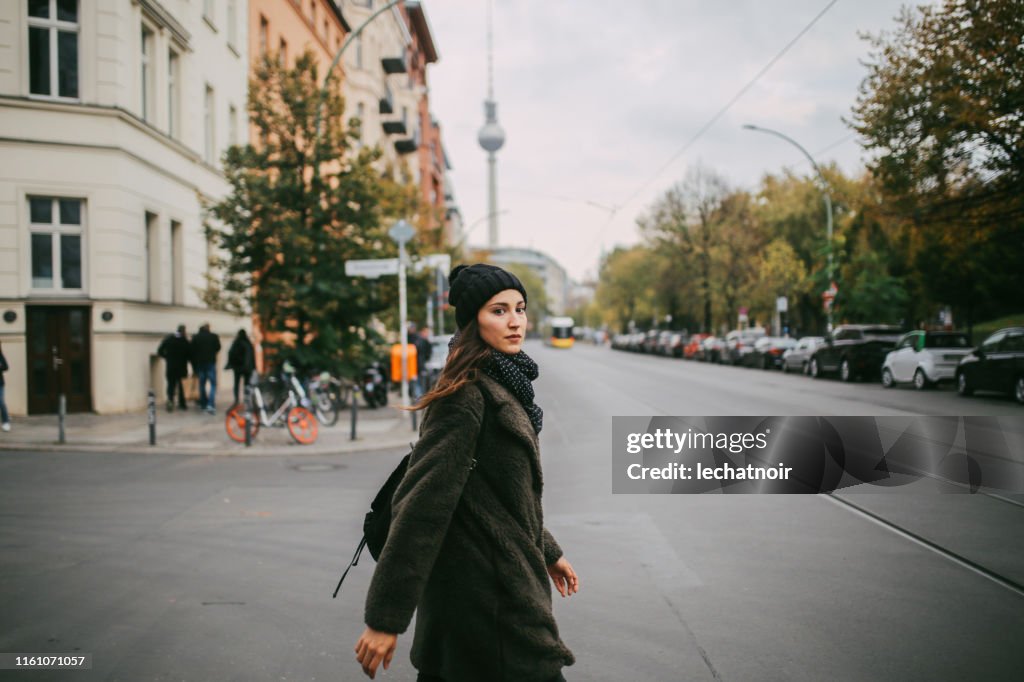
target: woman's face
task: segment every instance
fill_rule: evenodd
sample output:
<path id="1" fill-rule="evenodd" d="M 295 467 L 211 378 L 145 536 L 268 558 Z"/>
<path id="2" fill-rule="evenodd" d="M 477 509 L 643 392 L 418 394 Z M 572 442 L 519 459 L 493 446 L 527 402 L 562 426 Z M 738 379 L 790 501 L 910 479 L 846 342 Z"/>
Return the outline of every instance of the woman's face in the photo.
<path id="1" fill-rule="evenodd" d="M 478 311 L 477 318 L 480 336 L 490 347 L 507 354 L 514 354 L 520 352 L 527 324 L 526 304 L 522 295 L 518 290 L 509 289 L 498 293 L 486 302 Z"/>

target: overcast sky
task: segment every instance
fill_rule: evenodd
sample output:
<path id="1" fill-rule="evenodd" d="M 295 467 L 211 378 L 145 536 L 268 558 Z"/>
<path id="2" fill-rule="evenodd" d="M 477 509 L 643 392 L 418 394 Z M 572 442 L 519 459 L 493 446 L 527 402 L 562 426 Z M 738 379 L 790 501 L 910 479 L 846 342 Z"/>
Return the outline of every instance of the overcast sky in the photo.
<path id="1" fill-rule="evenodd" d="M 494 0 L 495 88 L 499 120 L 508 141 L 498 155 L 500 224 L 499 244 L 537 248 L 558 260 L 576 280 L 596 273 L 600 250 L 638 242 L 636 218 L 666 189 L 683 177 L 689 164 L 699 162 L 718 171 L 736 186 L 753 189 L 765 172 L 780 172 L 786 165 L 807 173 L 799 151 L 778 138 L 740 129 L 747 122 L 779 130 L 797 140 L 821 162 L 835 161 L 849 174 L 862 168 L 860 147 L 841 117 L 848 116 L 864 74 L 869 45 L 857 33 L 894 29 L 901 3 L 893 0 L 838 0 L 796 44 L 684 154 L 665 168 L 671 158 L 828 4 L 829 0 Z M 428 72 L 431 108 L 442 126 L 457 201 L 467 226 L 479 221 L 469 237 L 471 245 L 486 242 L 487 186 L 486 155 L 477 142 L 486 94 L 486 0 L 424 0 L 441 59 Z M 611 211 L 594 205 L 622 207 L 610 221 Z"/>

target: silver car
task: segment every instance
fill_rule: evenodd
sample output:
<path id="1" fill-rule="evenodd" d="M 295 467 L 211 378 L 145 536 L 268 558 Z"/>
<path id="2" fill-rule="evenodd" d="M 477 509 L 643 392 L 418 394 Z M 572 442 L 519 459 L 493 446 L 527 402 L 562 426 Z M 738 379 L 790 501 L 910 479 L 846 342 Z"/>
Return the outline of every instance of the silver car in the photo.
<path id="1" fill-rule="evenodd" d="M 824 342 L 823 337 L 811 336 L 807 336 L 800 339 L 795 347 L 784 352 L 781 362 L 781 368 L 783 372 L 798 371 L 804 374 L 808 374 L 808 364 L 811 355 L 818 346 Z"/>
<path id="2" fill-rule="evenodd" d="M 923 390 L 939 382 L 954 380 L 957 367 L 961 359 L 972 350 L 966 334 L 956 332 L 916 330 L 903 335 L 897 342 L 896 348 L 887 354 L 882 366 L 881 378 L 883 386 L 890 388 L 899 383 L 913 383 L 918 390 Z"/>

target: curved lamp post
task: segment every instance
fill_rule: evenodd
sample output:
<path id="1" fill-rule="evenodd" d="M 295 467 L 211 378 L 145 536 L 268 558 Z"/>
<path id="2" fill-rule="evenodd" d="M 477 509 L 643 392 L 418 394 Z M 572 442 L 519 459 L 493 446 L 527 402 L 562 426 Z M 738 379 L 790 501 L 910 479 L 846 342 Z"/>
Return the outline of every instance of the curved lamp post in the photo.
<path id="1" fill-rule="evenodd" d="M 808 160 L 814 169 L 820 181 L 826 207 L 828 248 L 828 270 L 829 288 L 834 280 L 833 253 L 833 216 L 832 205 L 828 189 L 828 185 L 819 167 L 807 150 L 794 140 L 780 132 L 751 124 L 744 124 L 744 129 L 766 133 L 780 138 L 790 143 L 799 149 Z M 833 327 L 832 308 L 830 303 L 827 315 L 827 328 L 830 333 Z"/>

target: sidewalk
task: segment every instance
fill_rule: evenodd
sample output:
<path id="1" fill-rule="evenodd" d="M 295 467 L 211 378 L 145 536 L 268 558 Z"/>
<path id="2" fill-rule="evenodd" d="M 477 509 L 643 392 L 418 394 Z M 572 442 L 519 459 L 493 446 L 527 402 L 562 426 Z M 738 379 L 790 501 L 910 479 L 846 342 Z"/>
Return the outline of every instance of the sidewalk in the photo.
<path id="1" fill-rule="evenodd" d="M 334 426 L 320 425 L 317 443 L 304 446 L 295 442 L 285 428 L 261 428 L 248 448 L 229 439 L 225 426 L 225 413 L 228 406 L 224 404 L 215 415 L 208 415 L 195 408 L 169 413 L 161 405 L 156 414 L 157 445 L 149 446 L 149 428 L 146 411 L 116 415 L 70 414 L 65 419 L 65 444 L 59 444 L 58 416 L 42 415 L 14 418 L 11 432 L 0 432 L 0 450 L 82 451 L 243 456 L 311 455 L 335 454 L 406 447 L 417 438 L 409 413 L 398 411 L 392 406 L 374 409 L 359 406 L 356 441 L 351 440 L 351 412 L 345 409 Z"/>

